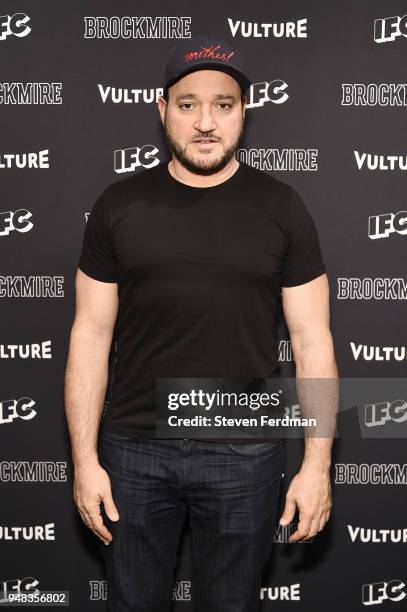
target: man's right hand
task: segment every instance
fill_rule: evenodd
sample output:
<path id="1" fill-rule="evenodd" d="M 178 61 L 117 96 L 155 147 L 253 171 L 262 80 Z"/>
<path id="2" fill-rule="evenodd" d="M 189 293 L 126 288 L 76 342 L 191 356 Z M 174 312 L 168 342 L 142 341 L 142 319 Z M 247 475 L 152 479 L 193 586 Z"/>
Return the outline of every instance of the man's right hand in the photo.
<path id="1" fill-rule="evenodd" d="M 100 504 L 103 502 L 105 512 L 110 520 L 115 521 L 119 520 L 119 515 L 112 496 L 110 479 L 108 474 L 98 462 L 86 465 L 75 466 L 74 489 L 74 501 L 85 525 L 91 529 L 100 539 L 103 543 L 108 544 L 113 540 L 112 535 L 104 524 L 101 513 Z"/>

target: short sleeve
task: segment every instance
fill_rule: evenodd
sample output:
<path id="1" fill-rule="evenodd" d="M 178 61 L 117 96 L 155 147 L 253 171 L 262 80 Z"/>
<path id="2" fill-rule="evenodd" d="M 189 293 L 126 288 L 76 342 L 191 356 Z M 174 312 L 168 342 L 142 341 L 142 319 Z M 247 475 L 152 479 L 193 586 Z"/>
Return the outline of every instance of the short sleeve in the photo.
<path id="1" fill-rule="evenodd" d="M 112 254 L 112 249 L 111 240 L 106 218 L 106 206 L 109 187 L 107 187 L 98 198 L 94 204 L 88 216 L 84 232 L 81 251 L 78 263 L 78 267 L 87 275 L 97 280 L 104 282 L 117 282 L 117 275 L 116 264 Z"/>
<path id="2" fill-rule="evenodd" d="M 315 224 L 310 214 L 303 201 L 295 189 L 291 188 L 288 207 L 287 248 L 285 261 L 283 268 L 281 285 L 284 287 L 289 287 L 303 284 L 310 281 L 326 272 L 324 263 L 321 252 L 319 240 Z"/>

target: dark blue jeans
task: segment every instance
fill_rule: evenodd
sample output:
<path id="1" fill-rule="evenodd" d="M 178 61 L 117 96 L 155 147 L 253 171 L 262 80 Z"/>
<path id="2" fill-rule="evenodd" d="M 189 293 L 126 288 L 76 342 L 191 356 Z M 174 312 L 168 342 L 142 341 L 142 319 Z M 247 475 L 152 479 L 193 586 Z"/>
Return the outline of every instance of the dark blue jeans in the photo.
<path id="1" fill-rule="evenodd" d="M 106 569 L 108 588 L 108 611 L 113 612 L 166 612 L 170 609 L 175 568 L 181 533 L 186 517 L 189 521 L 191 549 L 191 595 L 194 612 L 257 612 L 260 608 L 260 590 L 263 567 L 271 551 L 277 514 L 279 492 L 283 467 L 283 440 L 274 440 L 264 443 L 221 443 L 203 440 L 126 438 L 117 434 L 101 432 L 99 440 L 99 460 L 110 476 L 113 498 L 121 518 L 118 522 L 110 521 L 102 507 L 102 518 L 114 537 L 110 545 L 100 544 Z"/>

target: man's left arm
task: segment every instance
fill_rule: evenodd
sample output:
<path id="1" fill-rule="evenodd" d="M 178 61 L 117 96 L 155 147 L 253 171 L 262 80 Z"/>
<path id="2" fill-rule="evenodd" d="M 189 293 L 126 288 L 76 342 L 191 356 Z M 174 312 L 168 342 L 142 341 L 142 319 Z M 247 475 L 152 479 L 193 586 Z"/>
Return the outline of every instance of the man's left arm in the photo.
<path id="1" fill-rule="evenodd" d="M 296 365 L 296 378 L 302 416 L 314 415 L 316 406 L 322 421 L 330 424 L 322 437 L 304 435 L 304 456 L 301 468 L 292 480 L 286 495 L 285 509 L 280 519 L 280 525 L 289 524 L 293 519 L 297 508 L 299 512 L 299 524 L 296 532 L 290 536 L 289 542 L 309 539 L 322 530 L 330 515 L 332 503 L 330 472 L 333 437 L 331 433 L 333 419 L 336 415 L 338 400 L 338 373 L 334 354 L 333 341 L 330 329 L 329 294 L 328 277 L 325 273 L 310 281 L 300 285 L 282 288 L 282 300 L 283 310 L 290 336 L 293 354 Z M 327 379 L 318 383 L 318 379 Z"/>

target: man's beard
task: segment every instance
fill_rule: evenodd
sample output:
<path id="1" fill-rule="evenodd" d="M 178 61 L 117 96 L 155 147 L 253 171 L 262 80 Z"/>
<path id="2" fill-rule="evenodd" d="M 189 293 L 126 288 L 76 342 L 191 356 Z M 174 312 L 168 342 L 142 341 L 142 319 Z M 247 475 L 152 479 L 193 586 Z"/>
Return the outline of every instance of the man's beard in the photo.
<path id="1" fill-rule="evenodd" d="M 211 175 L 223 169 L 235 155 L 235 153 L 240 144 L 244 134 L 244 121 L 242 121 L 240 132 L 235 142 L 223 152 L 220 158 L 210 161 L 197 161 L 191 156 L 187 156 L 186 151 L 186 147 L 182 148 L 172 137 L 169 133 L 166 121 L 166 117 L 164 115 L 164 133 L 167 144 L 176 159 L 188 170 L 196 174 L 203 175 Z M 208 140 L 210 140 L 210 136 L 207 136 Z"/>

